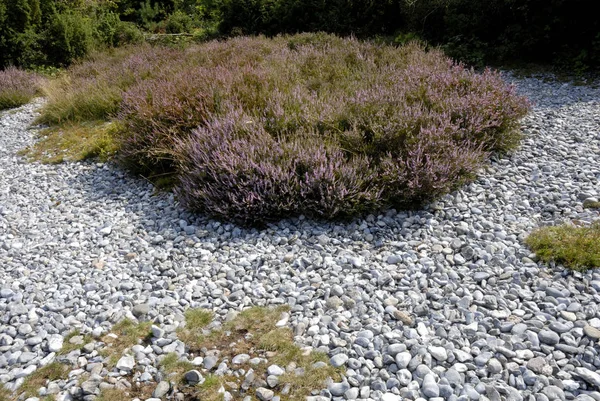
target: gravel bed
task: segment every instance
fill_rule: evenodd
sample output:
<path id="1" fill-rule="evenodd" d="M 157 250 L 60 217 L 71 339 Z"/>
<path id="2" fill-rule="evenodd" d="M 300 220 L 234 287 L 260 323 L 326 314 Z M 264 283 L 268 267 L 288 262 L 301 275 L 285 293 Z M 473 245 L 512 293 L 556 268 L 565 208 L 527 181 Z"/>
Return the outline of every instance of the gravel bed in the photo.
<path id="1" fill-rule="evenodd" d="M 99 337 L 123 317 L 152 319 L 163 331 L 150 348 L 136 350 L 122 362 L 119 374 L 97 366 L 100 355 L 74 355 L 80 374 L 87 370 L 101 377 L 82 389 L 77 376 L 43 387 L 39 395 L 56 394 L 56 400 L 94 399 L 103 376 L 127 376 L 128 382 L 161 382 L 155 363 L 161 353 L 175 351 L 185 356 L 185 348 L 168 336 L 183 320 L 183 311 L 192 306 L 213 309 L 219 318 L 252 305 L 290 305 L 289 322 L 299 344 L 329 353 L 332 364 L 346 367 L 345 380 L 317 390 L 311 400 L 536 400 L 600 401 L 600 270 L 579 274 L 539 263 L 523 243 L 524 236 L 537 226 L 577 220 L 584 224 L 598 218 L 598 211 L 582 207 L 584 200 L 600 196 L 600 89 L 529 78 L 511 78 L 535 104 L 533 112 L 522 122 L 526 136 L 521 149 L 510 156 L 496 157 L 475 182 L 418 212 L 390 212 L 347 223 L 323 223 L 300 218 L 286 220 L 262 230 L 250 230 L 192 215 L 181 209 L 172 195 L 155 193 L 150 183 L 131 177 L 109 164 L 84 163 L 48 165 L 26 163 L 15 153 L 33 142 L 35 132 L 26 129 L 36 114 L 39 102 L 0 114 L 0 380 L 9 390 L 18 387 L 27 375 L 55 358 L 66 334 L 75 329 Z M 222 373 L 236 373 L 231 361 L 214 361 Z M 264 387 L 265 399 L 277 400 L 278 394 Z"/>

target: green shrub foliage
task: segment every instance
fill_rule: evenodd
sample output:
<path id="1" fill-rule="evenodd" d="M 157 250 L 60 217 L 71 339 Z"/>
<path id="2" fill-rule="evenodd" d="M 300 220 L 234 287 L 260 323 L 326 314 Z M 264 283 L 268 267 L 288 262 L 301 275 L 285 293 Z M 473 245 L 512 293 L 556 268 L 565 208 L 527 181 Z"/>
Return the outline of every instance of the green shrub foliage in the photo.
<path id="1" fill-rule="evenodd" d="M 52 0 L 0 0 L 0 69 L 13 65 L 31 68 L 37 68 L 45 66 L 64 66 L 88 54 L 93 50 L 137 42 L 142 38 L 138 28 L 121 20 L 116 4 L 110 1 L 86 2 L 75 0 L 64 1 Z"/>

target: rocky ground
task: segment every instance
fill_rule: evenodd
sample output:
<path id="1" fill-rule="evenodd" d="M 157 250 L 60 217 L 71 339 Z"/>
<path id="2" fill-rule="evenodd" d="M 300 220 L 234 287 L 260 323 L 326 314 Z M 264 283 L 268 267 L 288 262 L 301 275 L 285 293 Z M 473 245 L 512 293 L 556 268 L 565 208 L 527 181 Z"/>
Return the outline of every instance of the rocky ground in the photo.
<path id="1" fill-rule="evenodd" d="M 72 355 L 73 369 L 67 378 L 42 385 L 38 398 L 50 395 L 60 400 L 95 399 L 98 387 L 151 385 L 154 389 L 163 378 L 156 366 L 161 354 L 174 352 L 186 359 L 186 347 L 174 336 L 187 308 L 213 309 L 218 320 L 250 306 L 290 305 L 285 323 L 293 329 L 297 344 L 328 353 L 333 365 L 346 368 L 343 380 L 315 390 L 313 400 L 557 400 L 600 401 L 600 272 L 575 273 L 536 262 L 535 256 L 522 244 L 527 233 L 537 226 L 575 220 L 584 225 L 599 217 L 598 211 L 582 208 L 583 201 L 600 196 L 600 89 L 532 78 L 511 78 L 536 105 L 523 124 L 525 135 L 522 148 L 510 156 L 496 157 L 477 181 L 418 212 L 393 211 L 348 223 L 324 223 L 295 217 L 262 230 L 250 230 L 191 215 L 180 208 L 172 195 L 155 193 L 150 183 L 131 177 L 111 165 L 88 163 L 45 165 L 26 162 L 15 153 L 34 141 L 35 131 L 27 130 L 40 104 L 34 103 L 0 115 L 0 379 L 10 391 L 21 385 L 25 377 L 58 357 L 56 353 L 73 339 L 63 338 L 75 329 L 99 339 L 123 318 L 152 320 L 159 331 L 147 344 L 130 350 L 120 366 L 110 370 L 93 345 Z M 235 374 L 235 363 L 219 357 L 211 367 L 196 359 L 199 373 Z M 264 399 L 278 399 L 266 382 Z M 92 372 L 95 382 L 83 389 L 81 376 L 88 383 Z"/>

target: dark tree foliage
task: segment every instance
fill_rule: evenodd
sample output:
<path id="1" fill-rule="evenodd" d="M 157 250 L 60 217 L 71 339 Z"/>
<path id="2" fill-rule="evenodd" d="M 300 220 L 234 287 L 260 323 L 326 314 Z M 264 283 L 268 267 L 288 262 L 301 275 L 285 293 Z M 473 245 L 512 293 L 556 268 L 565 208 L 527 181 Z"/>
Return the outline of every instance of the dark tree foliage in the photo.
<path id="1" fill-rule="evenodd" d="M 117 12 L 117 4 L 111 1 L 95 2 L 88 2 L 81 0 L 0 0 L 0 70 L 12 65 L 30 68 L 34 68 L 49 65 L 64 66 L 85 55 L 94 48 L 118 45 L 127 42 L 137 39 L 135 29 L 123 22 Z"/>
<path id="2" fill-rule="evenodd" d="M 321 31 L 362 36 L 384 35 L 390 36 L 412 33 L 435 44 L 442 44 L 450 54 L 473 64 L 480 64 L 491 61 L 527 61 L 568 63 L 572 66 L 598 65 L 600 61 L 600 20 L 591 10 L 595 9 L 595 0 L 380 0 L 357 1 L 351 0 L 198 0 L 213 15 L 220 15 L 220 30 L 226 34 L 265 34 L 292 33 L 304 31 Z"/>

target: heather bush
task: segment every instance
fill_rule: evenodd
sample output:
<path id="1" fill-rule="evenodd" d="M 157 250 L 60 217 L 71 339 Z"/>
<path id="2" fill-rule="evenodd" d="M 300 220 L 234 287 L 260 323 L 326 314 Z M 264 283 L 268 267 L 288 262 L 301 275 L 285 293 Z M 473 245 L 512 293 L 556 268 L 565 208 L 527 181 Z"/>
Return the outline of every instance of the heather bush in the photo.
<path id="1" fill-rule="evenodd" d="M 336 144 L 316 132 L 296 132 L 292 138 L 274 137 L 238 110 L 234 110 L 215 120 L 208 122 L 184 139 L 177 141 L 174 154 L 178 162 L 180 181 L 176 191 L 181 201 L 193 209 L 243 222 L 254 222 L 275 219 L 302 213 L 327 218 L 353 215 L 366 210 L 372 210 L 383 206 L 379 188 L 374 184 L 375 172 L 369 168 L 369 160 L 361 155 L 349 159 Z"/>
<path id="2" fill-rule="evenodd" d="M 0 71 L 0 110 L 17 107 L 27 103 L 37 94 L 41 80 L 39 75 L 13 67 L 8 68 Z"/>
<path id="3" fill-rule="evenodd" d="M 122 100 L 123 91 L 136 82 L 141 81 L 160 71 L 163 60 L 171 60 L 175 63 L 180 53 L 174 50 L 158 47 L 152 47 L 147 46 L 124 47 L 106 52 L 92 54 L 84 61 L 73 64 L 62 77 L 48 82 L 42 86 L 42 91 L 48 100 L 42 109 L 38 122 L 49 124 L 56 124 L 107 119 L 118 111 Z"/>
<path id="4" fill-rule="evenodd" d="M 191 209 L 247 223 L 252 223 L 297 214 L 331 218 L 349 216 L 390 206 L 403 207 L 420 204 L 458 187 L 472 178 L 489 153 L 513 149 L 519 142 L 518 121 L 528 110 L 528 103 L 505 84 L 497 73 L 487 70 L 480 74 L 454 63 L 437 50 L 426 52 L 417 43 L 398 48 L 323 35 L 306 34 L 270 40 L 263 38 L 237 38 L 224 42 L 211 42 L 182 52 L 179 63 L 160 69 L 147 79 L 137 80 L 125 91 L 118 115 L 124 128 L 120 138 L 122 159 L 131 169 L 151 177 L 176 176 L 179 182 L 176 190 L 182 202 Z"/>

